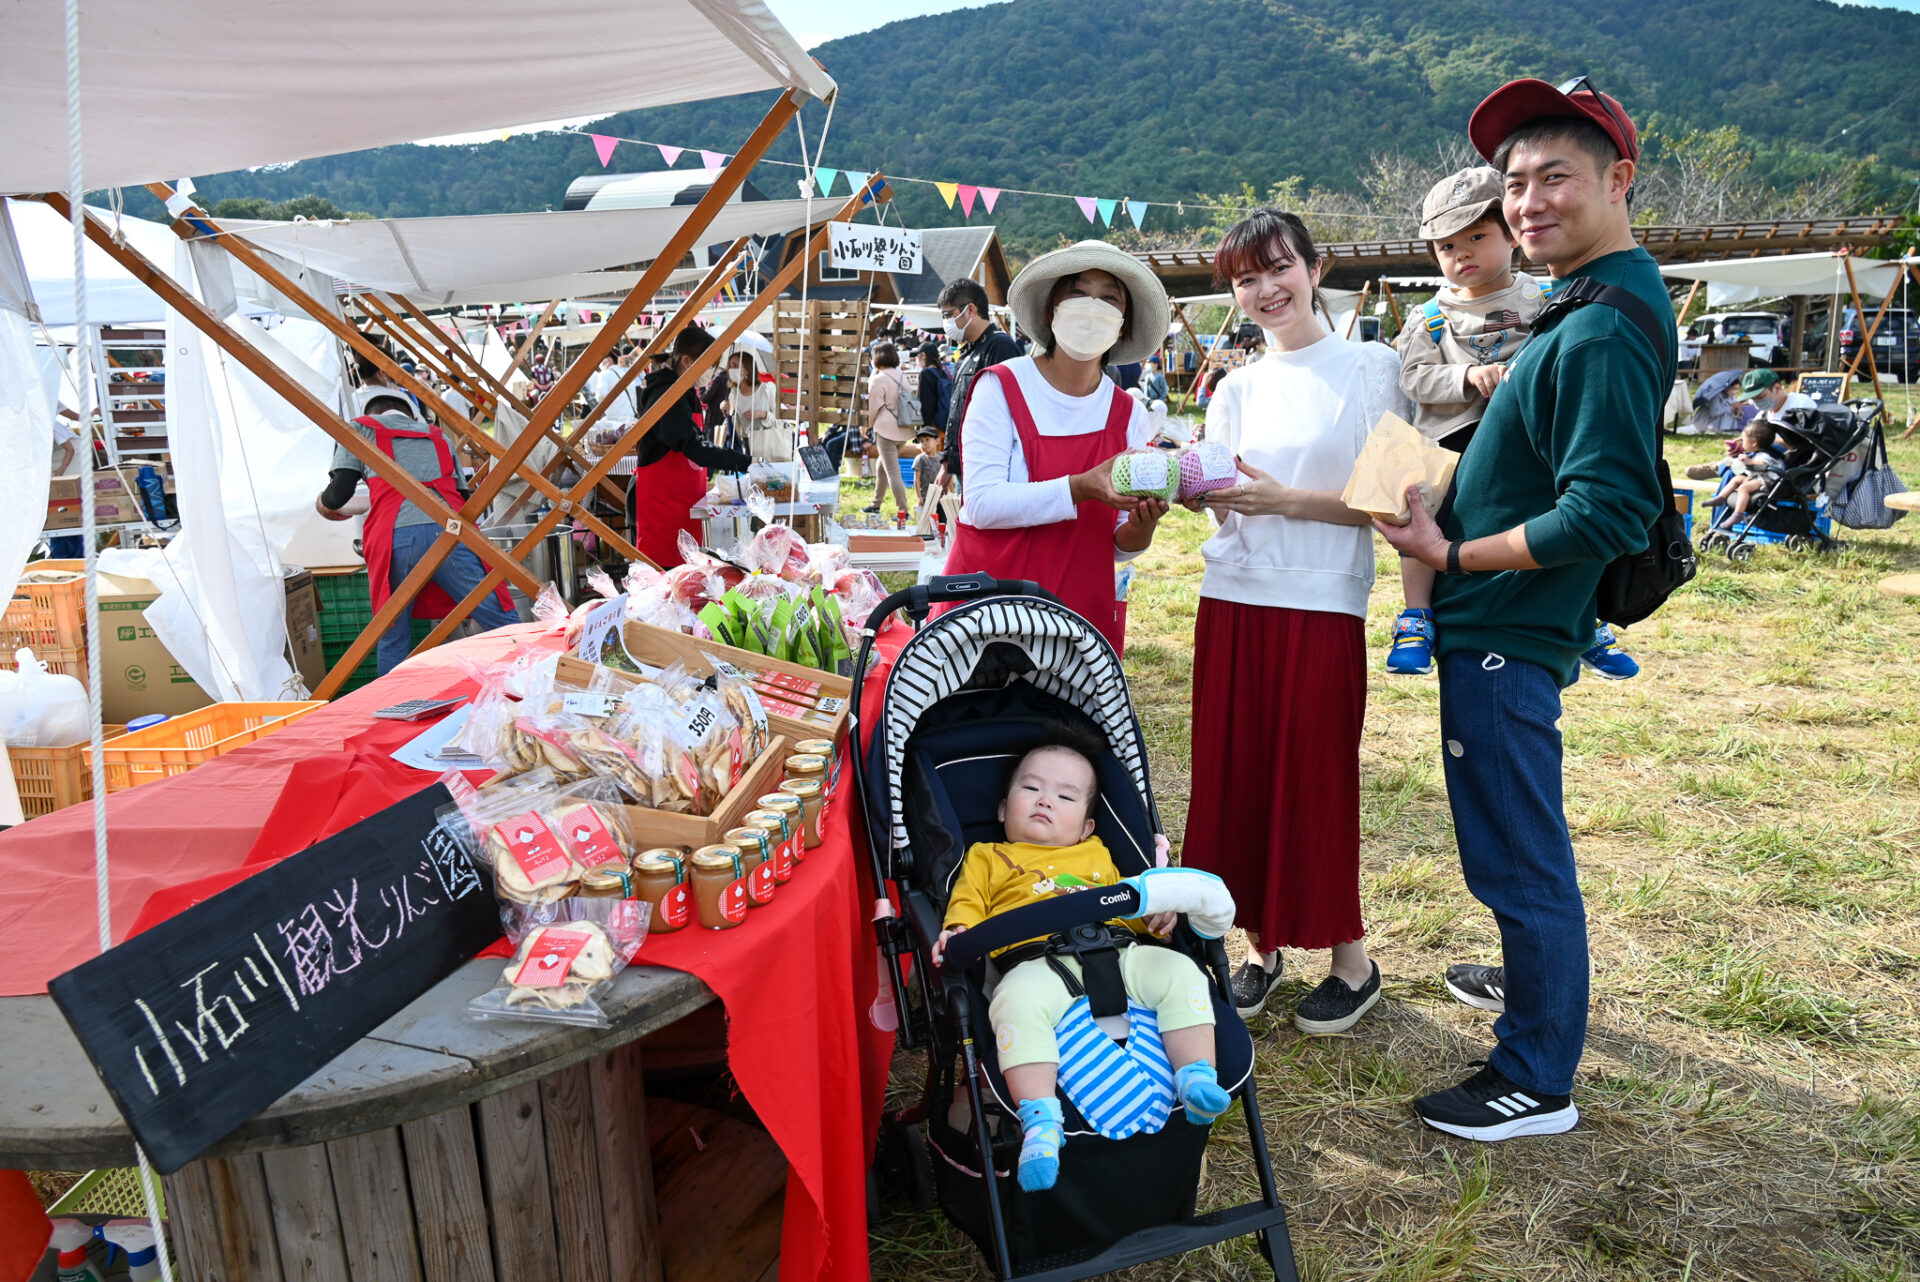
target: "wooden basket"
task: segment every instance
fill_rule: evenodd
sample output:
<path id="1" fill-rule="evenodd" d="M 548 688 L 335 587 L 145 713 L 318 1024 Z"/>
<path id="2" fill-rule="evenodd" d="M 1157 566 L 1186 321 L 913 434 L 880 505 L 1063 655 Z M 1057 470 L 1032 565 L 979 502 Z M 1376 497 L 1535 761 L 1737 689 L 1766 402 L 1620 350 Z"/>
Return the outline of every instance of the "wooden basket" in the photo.
<path id="1" fill-rule="evenodd" d="M 326 701 L 219 702 L 123 737 L 103 747 L 107 790 L 111 793 L 179 774 L 273 732 L 307 714 L 326 706 Z"/>

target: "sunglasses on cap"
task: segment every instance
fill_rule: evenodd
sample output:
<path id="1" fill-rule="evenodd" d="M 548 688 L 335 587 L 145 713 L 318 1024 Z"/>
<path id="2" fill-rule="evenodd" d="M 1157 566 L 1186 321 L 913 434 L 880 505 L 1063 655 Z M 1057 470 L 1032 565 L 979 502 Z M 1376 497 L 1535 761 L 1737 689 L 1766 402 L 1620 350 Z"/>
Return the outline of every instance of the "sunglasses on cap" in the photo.
<path id="1" fill-rule="evenodd" d="M 1619 131 L 1619 140 L 1627 150 L 1626 159 L 1638 162 L 1638 149 L 1634 131 L 1613 109 L 1607 97 L 1603 95 L 1588 75 L 1583 74 L 1556 86 L 1557 92 L 1569 96 L 1583 89 L 1591 94 L 1596 102 Z"/>

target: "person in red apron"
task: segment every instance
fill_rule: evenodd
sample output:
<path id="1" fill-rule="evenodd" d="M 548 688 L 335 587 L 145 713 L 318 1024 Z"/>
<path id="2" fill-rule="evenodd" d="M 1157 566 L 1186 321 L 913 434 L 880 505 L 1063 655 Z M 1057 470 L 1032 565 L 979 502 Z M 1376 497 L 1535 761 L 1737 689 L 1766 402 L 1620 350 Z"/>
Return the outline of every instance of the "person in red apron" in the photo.
<path id="1" fill-rule="evenodd" d="M 367 566 L 371 605 L 376 614 L 436 540 L 444 528 L 343 446 L 336 446 L 329 483 L 316 502 L 316 510 L 330 521 L 366 513 L 360 544 Z M 362 415 L 352 421 L 357 430 L 457 512 L 464 500 L 457 486 L 454 456 L 442 429 L 416 419 L 403 393 L 391 388 L 369 387 L 358 394 Z M 401 662 L 412 648 L 410 617 L 443 618 L 484 579 L 488 568 L 470 548 L 457 545 L 443 560 L 412 606 L 391 624 L 376 645 L 376 669 L 383 675 Z M 519 620 L 503 583 L 469 615 L 482 630 L 489 630 Z M 368 487 L 367 500 L 356 499 L 355 490 L 363 475 Z"/>
<path id="2" fill-rule="evenodd" d="M 1034 338 L 1036 354 L 982 369 L 971 385 L 961 427 L 964 503 L 945 571 L 1036 581 L 1096 626 L 1118 652 L 1124 649 L 1124 605 L 1116 591 L 1116 565 L 1146 549 L 1168 504 L 1116 492 L 1109 473 L 1114 456 L 1149 442 L 1153 426 L 1144 404 L 1112 383 L 1102 372 L 1106 365 L 1137 362 L 1156 350 L 1170 323 L 1166 294 L 1155 277 L 1131 256 L 1103 242 L 1084 241 L 1030 261 L 1009 290 L 1009 304 L 1021 329 Z"/>
<path id="3" fill-rule="evenodd" d="M 628 515 L 637 548 L 663 570 L 683 563 L 677 539 L 683 529 L 698 543 L 702 527 L 689 513 L 708 491 L 707 469 L 744 473 L 752 462 L 748 453 L 711 444 L 702 433 L 698 392 L 691 390 L 670 406 L 635 447 L 636 465 L 628 495 Z M 647 374 L 641 394 L 641 417 L 713 343 L 711 334 L 692 324 L 675 336 L 667 363 Z"/>

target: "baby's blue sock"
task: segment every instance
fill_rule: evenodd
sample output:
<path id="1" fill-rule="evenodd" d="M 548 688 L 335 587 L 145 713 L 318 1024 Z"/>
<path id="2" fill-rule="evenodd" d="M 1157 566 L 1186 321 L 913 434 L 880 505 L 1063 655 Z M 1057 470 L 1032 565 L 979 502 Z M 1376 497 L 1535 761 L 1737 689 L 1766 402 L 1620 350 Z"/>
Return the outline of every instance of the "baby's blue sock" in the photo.
<path id="1" fill-rule="evenodd" d="M 1186 1109 L 1188 1120 L 1194 1124 L 1209 1125 L 1228 1109 L 1232 1098 L 1219 1084 L 1216 1071 L 1209 1061 L 1203 1059 L 1190 1062 L 1179 1069 L 1175 1077 L 1176 1094 Z"/>
<path id="2" fill-rule="evenodd" d="M 1063 1142 L 1063 1110 L 1057 1098 L 1048 1097 L 1023 1100 L 1017 1109 L 1023 1128 L 1023 1142 L 1018 1165 L 1018 1179 L 1022 1189 L 1031 1192 L 1052 1188 L 1058 1177 L 1060 1148 Z"/>

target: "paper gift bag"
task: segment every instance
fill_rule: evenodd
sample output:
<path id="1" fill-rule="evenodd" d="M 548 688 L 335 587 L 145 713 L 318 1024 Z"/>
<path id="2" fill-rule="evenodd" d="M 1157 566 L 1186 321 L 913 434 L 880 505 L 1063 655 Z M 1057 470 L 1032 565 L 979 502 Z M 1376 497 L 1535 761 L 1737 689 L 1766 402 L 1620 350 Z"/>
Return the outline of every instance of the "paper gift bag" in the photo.
<path id="1" fill-rule="evenodd" d="M 1397 415 L 1386 413 L 1364 443 L 1341 498 L 1347 506 L 1395 525 L 1406 525 L 1412 517 L 1404 494 L 1408 486 L 1418 484 L 1429 512 L 1436 511 L 1450 484 L 1460 456 L 1433 443 Z"/>

